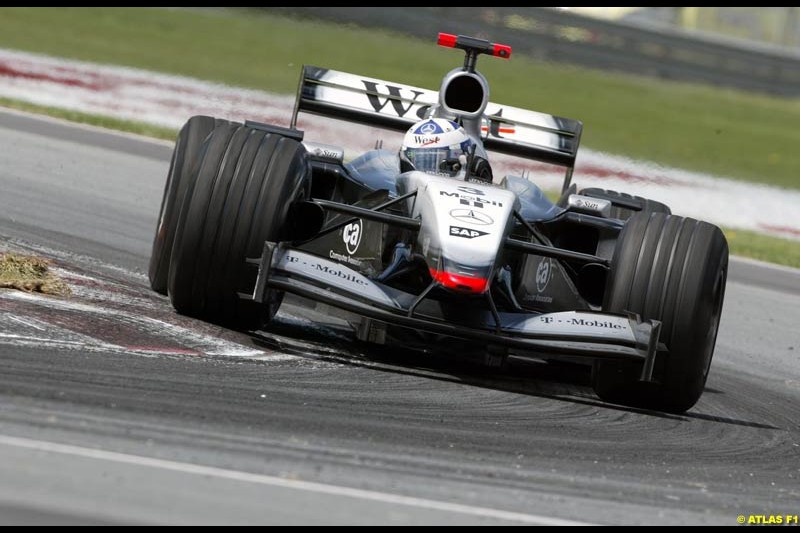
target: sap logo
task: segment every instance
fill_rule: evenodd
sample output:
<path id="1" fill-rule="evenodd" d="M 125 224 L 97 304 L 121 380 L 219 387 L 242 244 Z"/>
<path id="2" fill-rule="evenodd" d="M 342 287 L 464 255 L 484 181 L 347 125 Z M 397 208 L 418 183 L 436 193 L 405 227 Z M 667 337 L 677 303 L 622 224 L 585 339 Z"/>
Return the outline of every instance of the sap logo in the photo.
<path id="1" fill-rule="evenodd" d="M 450 226 L 450 235 L 457 237 L 471 239 L 482 236 L 489 234 L 486 232 L 480 231 L 468 228 L 459 227 L 455 226 Z"/>
<path id="2" fill-rule="evenodd" d="M 346 225 L 343 229 L 342 238 L 346 246 L 347 252 L 351 255 L 355 254 L 359 247 L 362 235 L 362 222 L 360 219 L 357 221 Z"/>
<path id="3" fill-rule="evenodd" d="M 377 83 L 367 80 L 362 81 L 367 90 L 366 95 L 370 104 L 375 112 L 379 113 L 390 103 L 396 115 L 403 118 L 408 113 L 415 107 L 417 107 L 415 114 L 419 119 L 425 118 L 426 114 L 430 107 L 428 104 L 422 105 L 417 102 L 417 98 L 424 92 L 411 89 L 407 91 L 411 93 L 410 97 L 401 93 L 402 89 L 400 87 L 389 85 L 385 85 L 385 91 Z M 403 106 L 403 102 L 409 102 L 407 106 Z M 380 96 L 384 97 L 382 102 Z"/>

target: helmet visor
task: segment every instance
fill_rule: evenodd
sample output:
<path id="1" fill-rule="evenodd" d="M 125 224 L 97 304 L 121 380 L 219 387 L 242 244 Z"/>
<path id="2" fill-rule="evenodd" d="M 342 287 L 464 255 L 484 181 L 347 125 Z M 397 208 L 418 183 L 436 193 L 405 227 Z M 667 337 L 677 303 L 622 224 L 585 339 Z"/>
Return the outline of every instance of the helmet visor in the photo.
<path id="1" fill-rule="evenodd" d="M 405 154 L 416 170 L 428 173 L 449 176 L 455 176 L 460 170 L 463 163 L 460 158 L 464 153 L 460 148 L 454 149 L 443 147 L 436 148 L 408 148 Z"/>

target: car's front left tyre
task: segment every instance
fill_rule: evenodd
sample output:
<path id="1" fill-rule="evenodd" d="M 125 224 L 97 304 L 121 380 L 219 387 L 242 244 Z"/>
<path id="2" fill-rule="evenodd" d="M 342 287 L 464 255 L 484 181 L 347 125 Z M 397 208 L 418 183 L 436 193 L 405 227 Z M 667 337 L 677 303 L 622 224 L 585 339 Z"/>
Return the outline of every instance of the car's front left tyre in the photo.
<path id="1" fill-rule="evenodd" d="M 728 244 L 720 229 L 709 223 L 662 213 L 635 213 L 627 222 L 617 241 L 602 310 L 611 313 L 634 313 L 645 319 L 661 321 L 660 341 L 667 350 L 657 355 L 654 374 L 655 382 L 639 382 L 642 365 L 616 361 L 601 361 L 594 365 L 593 385 L 598 396 L 607 401 L 638 407 L 674 412 L 685 412 L 698 401 L 704 389 L 715 346 L 724 297 L 728 264 Z"/>

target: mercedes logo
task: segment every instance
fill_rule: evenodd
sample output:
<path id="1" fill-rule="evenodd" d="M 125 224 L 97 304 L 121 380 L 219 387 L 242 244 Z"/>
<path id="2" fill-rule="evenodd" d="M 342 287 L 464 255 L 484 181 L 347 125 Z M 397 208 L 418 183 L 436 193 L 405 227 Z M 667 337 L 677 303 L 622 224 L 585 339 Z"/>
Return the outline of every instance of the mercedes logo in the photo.
<path id="1" fill-rule="evenodd" d="M 463 223 L 478 225 L 490 225 L 494 223 L 494 220 L 489 216 L 479 211 L 472 209 L 454 209 L 449 212 L 451 217 Z"/>
<path id="2" fill-rule="evenodd" d="M 435 132 L 436 130 L 436 124 L 432 122 L 429 122 L 425 124 L 420 128 L 419 132 L 423 134 L 430 134 Z"/>

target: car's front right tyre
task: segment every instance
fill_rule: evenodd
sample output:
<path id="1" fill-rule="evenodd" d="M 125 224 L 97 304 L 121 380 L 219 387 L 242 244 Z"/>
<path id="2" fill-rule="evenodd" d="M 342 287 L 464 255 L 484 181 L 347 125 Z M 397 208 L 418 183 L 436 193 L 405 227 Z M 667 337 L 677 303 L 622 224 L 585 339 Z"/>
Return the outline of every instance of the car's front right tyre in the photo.
<path id="1" fill-rule="evenodd" d="M 156 292 L 166 295 L 170 259 L 181 208 L 189 185 L 196 175 L 194 167 L 197 163 L 202 145 L 207 136 L 219 125 L 229 123 L 228 121 L 207 116 L 198 115 L 192 117 L 184 124 L 177 137 L 165 186 L 155 235 L 152 247 L 148 273 L 151 287 Z"/>
<path id="2" fill-rule="evenodd" d="M 256 329 L 273 317 L 283 295 L 273 290 L 267 294 L 267 303 L 263 305 L 240 297 L 239 293 L 251 290 L 254 281 L 253 268 L 246 265 L 246 258 L 260 258 L 265 241 L 278 241 L 284 238 L 287 217 L 292 202 L 305 197 L 309 189 L 310 172 L 305 147 L 294 139 L 237 124 L 224 124 L 214 129 L 203 144 L 194 180 L 190 183 L 186 198 L 181 208 L 169 269 L 168 292 L 173 305 L 178 312 L 237 329 Z"/>

